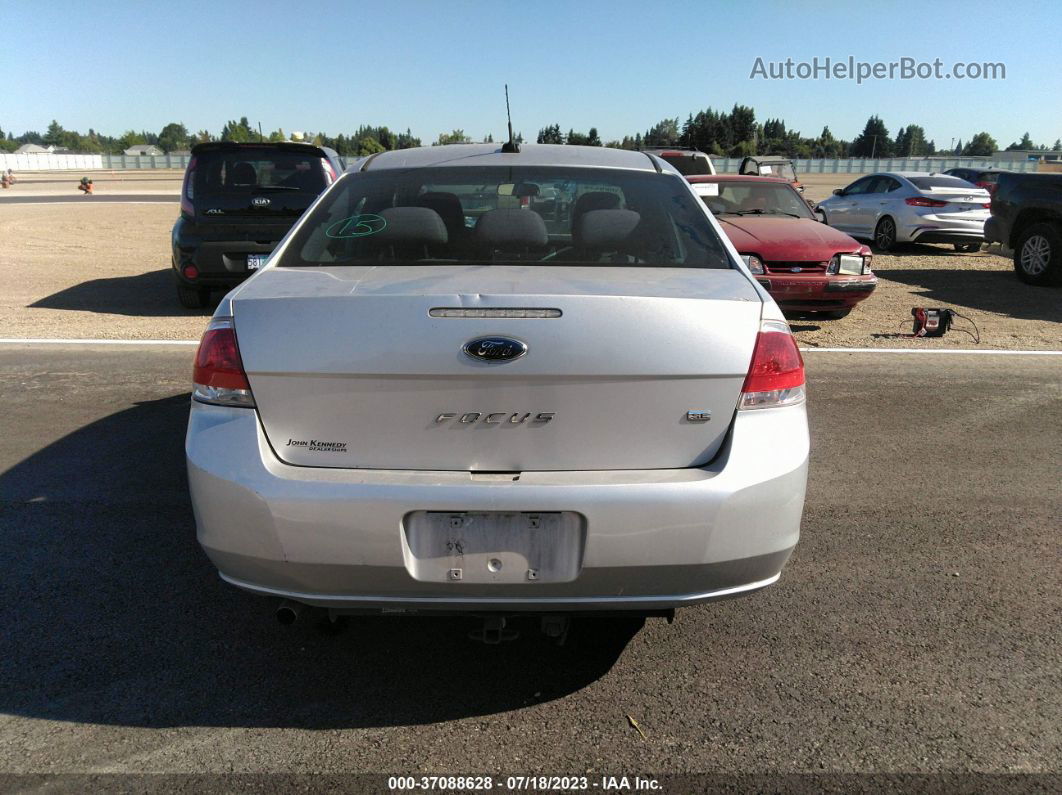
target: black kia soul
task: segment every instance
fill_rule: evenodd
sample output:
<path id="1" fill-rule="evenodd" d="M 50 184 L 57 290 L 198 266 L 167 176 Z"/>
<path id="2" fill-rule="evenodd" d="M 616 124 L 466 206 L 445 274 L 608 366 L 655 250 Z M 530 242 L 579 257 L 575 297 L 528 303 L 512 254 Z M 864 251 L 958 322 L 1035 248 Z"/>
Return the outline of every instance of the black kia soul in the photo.
<path id="1" fill-rule="evenodd" d="M 202 308 L 209 304 L 213 288 L 227 290 L 257 270 L 302 213 L 341 172 L 342 166 L 336 151 L 303 143 L 242 143 L 218 142 L 195 145 L 184 179 L 180 204 L 181 214 L 172 231 L 172 264 L 176 277 L 178 297 L 184 308 Z"/>

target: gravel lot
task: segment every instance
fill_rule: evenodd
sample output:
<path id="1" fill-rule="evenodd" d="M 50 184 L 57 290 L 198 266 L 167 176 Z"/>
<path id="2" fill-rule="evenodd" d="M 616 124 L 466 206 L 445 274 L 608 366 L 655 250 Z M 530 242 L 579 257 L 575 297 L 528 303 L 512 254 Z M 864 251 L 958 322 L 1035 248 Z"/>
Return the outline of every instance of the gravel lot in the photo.
<path id="1" fill-rule="evenodd" d="M 177 205 L 101 204 L 83 196 L 84 204 L 11 205 L 0 195 L 0 275 L 6 287 L 0 298 L 0 337 L 144 338 L 197 339 L 209 313 L 184 310 L 177 303 L 169 270 L 169 231 L 177 212 Z M 957 330 L 935 340 L 913 340 L 896 336 L 910 330 L 910 309 L 914 306 L 947 306 L 969 316 L 980 327 L 982 348 L 1023 349 L 1054 349 L 1062 347 L 1062 302 L 1059 290 L 1028 287 L 1015 278 L 1010 260 L 987 252 L 959 255 L 946 246 L 922 245 L 875 257 L 879 289 L 844 320 L 820 320 L 813 316 L 792 318 L 794 328 L 804 346 L 864 347 L 974 348 L 974 340 Z M 161 171 L 123 175 L 112 182 L 98 181 L 100 193 L 177 192 L 179 182 Z M 820 198 L 849 180 L 848 175 L 808 175 L 808 194 Z M 65 189 L 63 183 L 31 182 L 29 177 L 15 189 L 40 191 L 44 195 Z"/>

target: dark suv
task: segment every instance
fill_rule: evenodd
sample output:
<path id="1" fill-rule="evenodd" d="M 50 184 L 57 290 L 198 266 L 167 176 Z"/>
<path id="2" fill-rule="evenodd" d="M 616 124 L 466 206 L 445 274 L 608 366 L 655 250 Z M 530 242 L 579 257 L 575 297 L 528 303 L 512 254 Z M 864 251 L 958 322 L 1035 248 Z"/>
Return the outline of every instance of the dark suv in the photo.
<path id="1" fill-rule="evenodd" d="M 1011 173 L 1004 169 L 992 168 L 974 168 L 962 167 L 949 169 L 944 174 L 960 178 L 988 191 L 990 195 L 994 193 L 1001 174 Z"/>
<path id="2" fill-rule="evenodd" d="M 710 157 L 705 153 L 695 149 L 679 147 L 665 147 L 661 148 L 647 148 L 642 151 L 655 155 L 672 165 L 684 176 L 716 175 L 716 171 Z"/>
<path id="3" fill-rule="evenodd" d="M 188 309 L 208 306 L 213 288 L 229 289 L 257 270 L 298 218 L 343 169 L 336 151 L 303 143 L 246 143 L 214 142 L 195 145 L 184 179 L 180 204 L 181 214 L 172 231 L 172 261 L 179 300 Z"/>

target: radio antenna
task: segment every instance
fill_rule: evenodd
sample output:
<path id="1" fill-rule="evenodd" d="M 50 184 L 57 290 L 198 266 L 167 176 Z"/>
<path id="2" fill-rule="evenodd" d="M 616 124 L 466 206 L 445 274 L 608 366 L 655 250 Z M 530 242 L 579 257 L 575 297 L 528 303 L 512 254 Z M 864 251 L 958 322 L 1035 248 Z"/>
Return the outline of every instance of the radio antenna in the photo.
<path id="1" fill-rule="evenodd" d="M 519 145 L 514 139 L 509 100 L 508 87 L 505 83 L 506 111 L 507 111 L 508 141 L 502 146 L 501 151 L 504 153 L 519 153 L 520 149 Z"/>

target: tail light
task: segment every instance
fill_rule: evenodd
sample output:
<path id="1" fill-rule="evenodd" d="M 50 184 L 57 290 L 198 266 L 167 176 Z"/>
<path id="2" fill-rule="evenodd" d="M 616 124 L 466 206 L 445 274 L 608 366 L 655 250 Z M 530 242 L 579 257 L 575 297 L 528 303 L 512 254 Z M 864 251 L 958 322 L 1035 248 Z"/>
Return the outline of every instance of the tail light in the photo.
<path id="1" fill-rule="evenodd" d="M 991 208 L 991 204 L 990 202 L 988 203 L 983 203 L 981 206 L 986 209 L 990 209 Z"/>
<path id="2" fill-rule="evenodd" d="M 213 318 L 204 333 L 197 351 L 194 369 L 192 398 L 200 402 L 235 407 L 256 407 L 240 355 L 232 317 Z"/>
<path id="3" fill-rule="evenodd" d="M 740 410 L 770 408 L 800 404 L 805 400 L 805 372 L 802 357 L 787 323 L 780 321 L 763 321 L 757 337 L 749 370 L 743 385 L 739 406 Z"/>
<path id="4" fill-rule="evenodd" d="M 195 211 L 192 202 L 194 198 L 194 174 L 197 164 L 197 159 L 193 156 L 190 161 L 185 173 L 184 181 L 181 194 L 180 207 L 181 213 L 190 217 L 194 217 Z"/>
<path id="5" fill-rule="evenodd" d="M 905 199 L 905 203 L 910 206 L 927 207 L 945 207 L 949 202 L 921 197 L 911 197 Z"/>
<path id="6" fill-rule="evenodd" d="M 321 160 L 322 168 L 324 172 L 326 180 L 326 185 L 331 185 L 337 178 L 335 171 L 327 159 L 323 158 Z"/>

